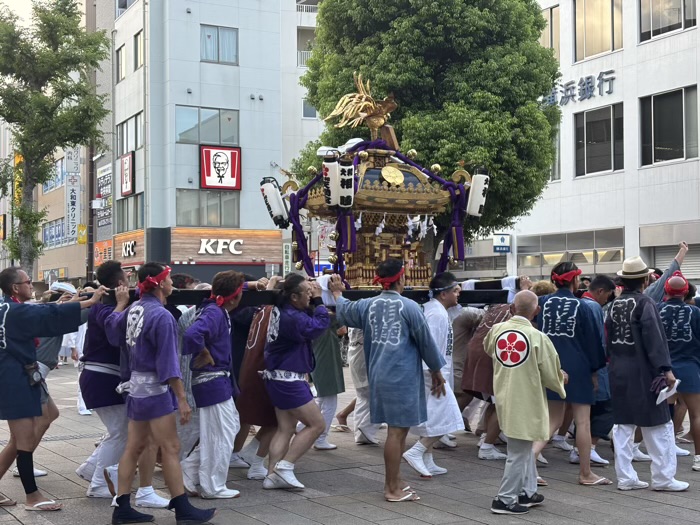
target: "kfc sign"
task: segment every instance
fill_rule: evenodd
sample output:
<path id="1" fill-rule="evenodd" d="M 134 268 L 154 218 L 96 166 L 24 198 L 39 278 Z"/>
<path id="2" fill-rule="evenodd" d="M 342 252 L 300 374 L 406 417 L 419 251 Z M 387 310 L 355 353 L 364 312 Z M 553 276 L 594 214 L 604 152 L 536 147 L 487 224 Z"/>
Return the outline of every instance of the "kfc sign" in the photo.
<path id="1" fill-rule="evenodd" d="M 200 160 L 201 188 L 209 189 L 232 190 L 241 190 L 241 149 L 216 146 L 200 146 Z"/>
<path id="2" fill-rule="evenodd" d="M 121 195 L 124 196 L 132 195 L 134 192 L 134 151 L 128 153 L 120 158 L 121 168 Z"/>
<path id="3" fill-rule="evenodd" d="M 122 242 L 122 258 L 132 257 L 136 255 L 136 241 Z"/>
<path id="4" fill-rule="evenodd" d="M 228 239 L 201 239 L 198 254 L 205 255 L 205 254 L 212 255 L 222 255 L 225 249 L 233 255 L 241 255 L 243 251 L 237 248 L 243 245 L 243 239 L 230 240 Z"/>

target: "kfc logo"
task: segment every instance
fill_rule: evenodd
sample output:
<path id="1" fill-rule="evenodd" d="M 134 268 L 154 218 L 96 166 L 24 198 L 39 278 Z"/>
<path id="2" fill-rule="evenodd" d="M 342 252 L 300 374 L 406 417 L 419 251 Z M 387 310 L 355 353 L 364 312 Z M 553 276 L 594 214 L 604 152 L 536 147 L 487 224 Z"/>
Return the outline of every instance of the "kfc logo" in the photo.
<path id="1" fill-rule="evenodd" d="M 231 190 L 241 190 L 241 148 L 214 147 L 208 146 L 200 146 L 201 188 L 205 188 Z"/>

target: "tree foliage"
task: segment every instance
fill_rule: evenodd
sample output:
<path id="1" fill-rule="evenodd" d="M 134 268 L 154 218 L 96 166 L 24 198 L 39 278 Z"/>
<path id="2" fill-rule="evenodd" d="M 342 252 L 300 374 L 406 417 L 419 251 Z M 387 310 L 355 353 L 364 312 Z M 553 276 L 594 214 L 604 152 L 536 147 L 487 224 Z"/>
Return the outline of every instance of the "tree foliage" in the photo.
<path id="1" fill-rule="evenodd" d="M 92 144 L 103 145 L 99 124 L 107 114 L 104 97 L 96 95 L 89 74 L 99 68 L 100 62 L 109 56 L 109 41 L 104 32 L 88 33 L 82 25 L 80 8 L 75 0 L 33 0 L 31 27 L 22 27 L 17 18 L 6 6 L 0 6 L 0 118 L 11 125 L 13 148 L 21 160 L 5 159 L 4 167 L 0 171 L 0 186 L 5 197 L 14 187 L 17 194 L 14 217 L 20 221 L 17 230 L 13 228 L 7 245 L 13 258 L 18 259 L 30 274 L 35 259 L 41 252 L 41 243 L 38 239 L 38 233 L 46 212 L 35 210 L 34 189 L 53 177 L 54 155 L 57 149 Z"/>
<path id="2" fill-rule="evenodd" d="M 536 0 L 324 0 L 319 7 L 315 42 L 302 83 L 308 90 L 308 99 L 324 116 L 330 114 L 341 95 L 354 91 L 353 72 L 357 71 L 372 82 L 372 94 L 377 99 L 393 92 L 400 106 L 391 119 L 404 152 L 413 147 L 420 153 L 417 161 L 423 165 L 442 164 L 445 173 L 451 173 L 463 160 L 467 169 L 485 165 L 492 176 L 489 197 L 479 228 L 483 234 L 507 226 L 531 209 L 548 181 L 554 154 L 554 140 L 560 116 L 558 108 L 543 106 L 539 99 L 551 91 L 558 76 L 558 65 L 551 51 L 540 46 L 538 40 L 545 23 Z M 351 136 L 370 137 L 367 129 L 350 130 L 327 127 L 319 141 L 326 145 L 341 145 Z M 309 164 L 319 164 L 314 152 L 320 143 L 310 143 L 292 164 L 293 171 L 300 173 Z"/>

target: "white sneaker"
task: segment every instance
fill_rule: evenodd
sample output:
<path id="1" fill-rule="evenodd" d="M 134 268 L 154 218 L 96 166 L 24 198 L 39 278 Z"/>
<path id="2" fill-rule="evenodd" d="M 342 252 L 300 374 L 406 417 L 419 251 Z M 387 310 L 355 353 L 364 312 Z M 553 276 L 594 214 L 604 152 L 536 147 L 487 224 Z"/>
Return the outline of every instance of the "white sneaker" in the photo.
<path id="1" fill-rule="evenodd" d="M 248 468 L 250 465 L 238 454 L 240 453 L 233 452 L 231 456 L 229 464 L 229 468 Z"/>
<path id="2" fill-rule="evenodd" d="M 34 477 L 37 478 L 47 476 L 47 472 L 39 469 L 34 468 Z M 13 477 L 20 477 L 20 475 L 17 467 L 14 467 L 12 470 Z"/>
<path id="3" fill-rule="evenodd" d="M 569 457 L 569 463 L 574 464 L 580 464 L 580 457 L 578 453 L 578 449 L 574 447 L 570 452 Z"/>
<path id="4" fill-rule="evenodd" d="M 429 478 L 433 476 L 432 475 L 425 464 L 423 459 L 424 455 L 424 452 L 419 451 L 414 448 L 411 448 L 402 455 L 402 456 L 406 461 L 421 477 L 425 477 Z"/>
<path id="5" fill-rule="evenodd" d="M 261 463 L 259 464 L 255 464 L 250 466 L 247 473 L 247 479 L 256 480 L 264 480 L 267 475 L 267 468 Z"/>
<path id="6" fill-rule="evenodd" d="M 167 508 L 169 504 L 169 500 L 158 495 L 152 487 L 144 487 L 138 489 L 135 500 L 135 504 L 137 507 L 152 508 Z"/>
<path id="7" fill-rule="evenodd" d="M 548 461 L 541 453 L 537 456 L 536 461 L 544 465 L 548 465 Z"/>
<path id="8" fill-rule="evenodd" d="M 692 470 L 696 471 L 700 471 L 700 455 L 695 455 L 694 458 L 693 467 L 692 465 Z"/>
<path id="9" fill-rule="evenodd" d="M 636 480 L 638 481 L 627 484 L 618 483 L 617 488 L 622 491 L 629 491 L 634 490 L 645 489 L 649 487 L 649 483 L 640 480 Z"/>
<path id="10" fill-rule="evenodd" d="M 88 487 L 86 494 L 87 497 L 94 498 L 103 498 L 107 499 L 107 498 L 111 499 L 113 496 L 106 485 L 95 487 L 92 486 Z"/>
<path id="11" fill-rule="evenodd" d="M 103 473 L 107 486 L 110 492 L 114 496 L 118 496 L 118 465 L 112 465 L 104 468 Z"/>
<path id="12" fill-rule="evenodd" d="M 639 444 L 633 444 L 633 462 L 650 462 L 651 458 L 650 456 L 641 451 Z"/>
<path id="13" fill-rule="evenodd" d="M 680 481 L 674 479 L 670 484 L 663 486 L 652 486 L 652 490 L 657 491 L 662 491 L 681 492 L 687 490 L 689 487 L 689 483 Z"/>
<path id="14" fill-rule="evenodd" d="M 330 443 L 325 438 L 322 440 L 317 440 L 314 444 L 314 449 L 319 450 L 333 450 L 337 449 L 337 445 Z"/>
<path id="15" fill-rule="evenodd" d="M 551 443 L 553 447 L 561 450 L 567 452 L 571 452 L 574 447 L 569 443 L 566 440 L 563 436 L 555 435 L 552 439 Z"/>
<path id="16" fill-rule="evenodd" d="M 285 482 L 294 488 L 303 489 L 306 487 L 295 477 L 293 468 L 285 468 L 280 465 L 281 461 L 275 465 L 274 472 Z"/>
<path id="17" fill-rule="evenodd" d="M 448 448 L 456 448 L 457 444 L 456 443 L 451 441 L 446 435 L 445 435 L 440 438 L 440 440 L 433 445 L 433 448 L 437 449 Z"/>
<path id="18" fill-rule="evenodd" d="M 236 498 L 240 496 L 240 492 L 237 490 L 227 488 L 220 491 L 215 494 L 200 493 L 200 497 L 204 499 L 231 499 Z"/>
<path id="19" fill-rule="evenodd" d="M 691 455 L 689 451 L 680 447 L 679 446 L 674 444 L 675 448 L 676 456 L 682 457 Z"/>
<path id="20" fill-rule="evenodd" d="M 75 471 L 76 475 L 82 479 L 89 482 L 92 478 L 94 474 L 95 468 L 94 464 L 90 464 L 86 462 L 78 467 Z"/>
<path id="21" fill-rule="evenodd" d="M 423 456 L 423 461 L 427 469 L 431 475 L 441 475 L 447 473 L 447 469 L 438 466 L 434 463 L 434 459 L 432 453 L 426 452 Z"/>
<path id="22" fill-rule="evenodd" d="M 507 455 L 498 450 L 495 446 L 491 445 L 491 446 L 486 445 L 479 448 L 478 458 L 484 460 L 507 460 Z"/>
<path id="23" fill-rule="evenodd" d="M 484 433 L 479 436 L 479 440 L 477 444 L 478 447 L 481 447 L 485 442 L 486 434 Z"/>
<path id="24" fill-rule="evenodd" d="M 595 448 L 592 448 L 590 457 L 591 463 L 598 465 L 609 465 L 610 462 L 600 456 Z"/>

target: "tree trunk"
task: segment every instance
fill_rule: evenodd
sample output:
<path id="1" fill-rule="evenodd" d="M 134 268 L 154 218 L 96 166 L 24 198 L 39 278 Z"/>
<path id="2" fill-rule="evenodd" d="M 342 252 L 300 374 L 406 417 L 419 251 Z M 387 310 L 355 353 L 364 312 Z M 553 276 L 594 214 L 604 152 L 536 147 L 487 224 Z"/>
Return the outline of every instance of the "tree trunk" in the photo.
<path id="1" fill-rule="evenodd" d="M 28 224 L 21 220 L 18 229 L 18 238 L 20 258 L 20 264 L 32 280 L 36 252 L 34 246 L 34 241 L 37 234 L 36 230 L 32 227 L 32 223 Z M 29 211 L 34 211 L 34 190 L 36 186 L 33 182 L 34 178 L 29 165 L 25 164 L 24 169 L 22 189 L 22 198 L 20 203 L 20 207 Z"/>

